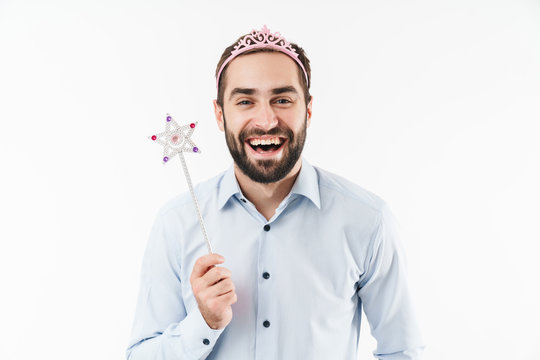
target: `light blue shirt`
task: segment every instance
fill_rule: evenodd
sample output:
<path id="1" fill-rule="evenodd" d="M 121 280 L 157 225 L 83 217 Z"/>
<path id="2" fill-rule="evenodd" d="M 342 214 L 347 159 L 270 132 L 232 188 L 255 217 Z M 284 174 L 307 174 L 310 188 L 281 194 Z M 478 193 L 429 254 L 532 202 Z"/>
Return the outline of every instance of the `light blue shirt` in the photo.
<path id="1" fill-rule="evenodd" d="M 232 307 L 233 319 L 225 329 L 213 330 L 207 325 L 198 308 L 189 280 L 196 259 L 208 253 L 191 198 L 188 193 L 173 199 L 161 209 L 154 224 L 143 260 L 141 286 L 131 339 L 127 351 L 127 358 L 135 360 L 164 359 L 269 360 L 356 359 L 363 307 L 377 344 L 374 354 L 379 359 L 420 359 L 423 344 L 412 309 L 405 271 L 404 253 L 396 232 L 395 221 L 386 204 L 375 195 L 340 177 L 315 167 L 303 160 L 301 170 L 291 191 L 278 207 L 273 217 L 268 222 L 243 195 L 235 177 L 233 167 L 220 175 L 197 186 L 195 190 L 214 250 L 225 257 L 224 267 L 231 269 L 238 299 Z"/>

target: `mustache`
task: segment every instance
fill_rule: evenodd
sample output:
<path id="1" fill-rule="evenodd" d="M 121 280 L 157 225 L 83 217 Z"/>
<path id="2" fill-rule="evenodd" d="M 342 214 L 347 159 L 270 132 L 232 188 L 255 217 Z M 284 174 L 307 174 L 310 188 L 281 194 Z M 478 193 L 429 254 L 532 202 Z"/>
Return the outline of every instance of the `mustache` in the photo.
<path id="1" fill-rule="evenodd" d="M 257 136 L 262 136 L 266 135 L 271 136 L 278 136 L 285 137 L 292 141 L 294 137 L 294 135 L 291 129 L 287 128 L 284 129 L 279 127 L 275 127 L 267 131 L 264 131 L 260 129 L 256 129 L 244 130 L 240 132 L 239 137 L 240 142 L 243 143 L 247 138 Z"/>

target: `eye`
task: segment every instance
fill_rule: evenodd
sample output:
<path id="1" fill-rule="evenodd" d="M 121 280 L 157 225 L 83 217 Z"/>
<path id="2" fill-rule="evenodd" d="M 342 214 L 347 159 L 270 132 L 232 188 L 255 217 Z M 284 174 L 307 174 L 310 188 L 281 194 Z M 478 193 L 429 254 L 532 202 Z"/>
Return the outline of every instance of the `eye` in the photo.
<path id="1" fill-rule="evenodd" d="M 292 102 L 288 99 L 283 98 L 281 99 L 276 100 L 276 103 L 281 104 L 287 104 Z"/>
<path id="2" fill-rule="evenodd" d="M 238 102 L 237 105 L 248 105 L 253 104 L 250 101 L 246 100 L 242 100 Z"/>

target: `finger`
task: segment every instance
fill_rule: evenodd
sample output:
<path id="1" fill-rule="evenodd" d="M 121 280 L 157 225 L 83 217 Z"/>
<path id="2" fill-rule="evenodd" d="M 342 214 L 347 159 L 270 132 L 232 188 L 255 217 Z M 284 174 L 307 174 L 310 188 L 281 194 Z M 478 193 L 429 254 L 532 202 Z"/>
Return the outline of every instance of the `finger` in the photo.
<path id="1" fill-rule="evenodd" d="M 218 299 L 227 305 L 231 305 L 237 302 L 237 296 L 236 292 L 232 291 L 229 292 L 218 297 Z"/>
<path id="2" fill-rule="evenodd" d="M 235 286 L 230 278 L 227 278 L 204 290 L 204 294 L 201 296 L 208 299 L 212 298 L 216 298 L 227 293 L 235 290 Z"/>
<path id="3" fill-rule="evenodd" d="M 191 275 L 191 280 L 193 280 L 201 277 L 214 265 L 223 263 L 225 259 L 221 255 L 213 253 L 214 254 L 209 254 L 199 257 L 196 261 L 193 268 Z"/>
<path id="4" fill-rule="evenodd" d="M 233 304 L 237 301 L 237 296 L 235 292 L 231 291 L 221 296 L 214 298 L 210 299 L 206 304 L 207 308 L 212 312 L 218 314 L 222 314 L 225 309 Z"/>
<path id="5" fill-rule="evenodd" d="M 210 268 L 205 275 L 199 278 L 193 279 L 191 281 L 192 290 L 196 297 L 204 297 L 215 296 L 220 295 L 213 292 L 211 296 L 209 292 L 205 291 L 211 287 L 218 283 L 223 281 L 226 279 L 230 280 L 231 272 L 227 268 L 215 266 Z"/>
<path id="6" fill-rule="evenodd" d="M 201 278 L 207 286 L 211 286 L 226 278 L 230 278 L 232 274 L 230 270 L 226 268 L 222 267 L 218 267 L 216 266 L 207 271 Z"/>

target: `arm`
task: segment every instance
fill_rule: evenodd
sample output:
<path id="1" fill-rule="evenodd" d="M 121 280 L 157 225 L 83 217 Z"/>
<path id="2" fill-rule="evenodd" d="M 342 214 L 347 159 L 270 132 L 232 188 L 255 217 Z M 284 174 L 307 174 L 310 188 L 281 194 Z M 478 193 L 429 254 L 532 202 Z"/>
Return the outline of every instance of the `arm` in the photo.
<path id="1" fill-rule="evenodd" d="M 128 360 L 205 359 L 212 350 L 219 336 L 223 330 L 215 330 L 209 327 L 198 308 L 187 313 L 183 300 L 180 273 L 180 250 L 177 237 L 173 231 L 169 231 L 163 221 L 163 216 L 159 216 L 153 227 L 144 256 L 141 274 L 141 283 L 136 312 L 130 342 L 126 353 Z"/>
<path id="2" fill-rule="evenodd" d="M 378 359 L 395 360 L 420 360 L 424 345 L 416 322 L 406 278 L 405 257 L 404 251 L 398 237 L 395 220 L 389 209 L 385 206 L 381 214 L 379 223 L 374 233 L 366 261 L 365 273 L 361 276 L 358 294 L 363 304 L 372 334 L 377 341 L 377 347 L 373 355 Z"/>

